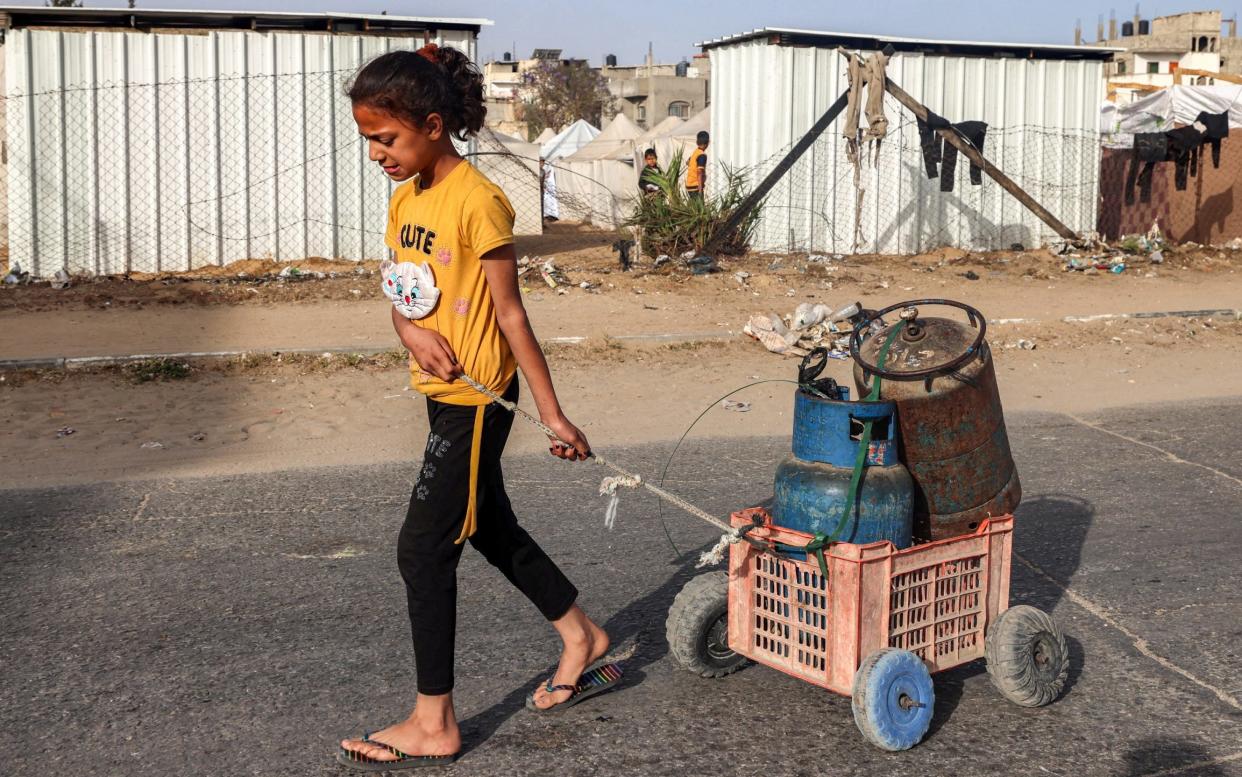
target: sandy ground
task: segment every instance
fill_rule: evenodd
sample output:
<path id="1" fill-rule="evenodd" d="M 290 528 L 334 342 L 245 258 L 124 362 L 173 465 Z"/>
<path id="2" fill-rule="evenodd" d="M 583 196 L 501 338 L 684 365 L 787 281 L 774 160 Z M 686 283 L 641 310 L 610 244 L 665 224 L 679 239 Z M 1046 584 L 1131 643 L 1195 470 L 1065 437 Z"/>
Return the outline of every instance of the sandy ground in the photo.
<path id="1" fill-rule="evenodd" d="M 319 465 L 351 465 L 410 460 L 422 450 L 426 427 L 422 398 L 405 388 L 405 371 L 390 359 L 353 365 L 340 356 L 257 361 L 249 366 L 196 366 L 186 379 L 137 383 L 122 370 L 5 374 L 0 396 L 8 420 L 0 434 L 0 453 L 5 461 L 0 488 L 105 480 L 272 471 Z M 749 413 L 714 406 L 727 392 L 760 380 L 794 380 L 798 361 L 767 353 L 755 343 L 738 339 L 729 342 L 656 346 L 622 345 L 613 341 L 549 348 L 555 379 L 567 412 L 599 449 L 678 438 L 700 412 L 712 408 L 692 434 L 698 437 L 743 437 L 779 435 L 789 428 L 793 385 L 770 382 L 741 391 L 733 398 L 750 403 Z M 995 326 L 991 337 L 1006 410 L 1086 412 L 1108 407 L 1235 394 L 1242 379 L 1242 322 L 1161 319 L 1077 324 Z M 514 452 L 536 451 L 547 445 L 537 430 L 519 423 L 510 446 Z M 850 379 L 848 362 L 832 361 L 828 373 L 844 383 Z M 1033 352 L 1013 347 L 1018 339 L 1037 338 Z"/>
<path id="2" fill-rule="evenodd" d="M 872 309 L 919 296 L 966 300 L 987 315 L 1004 402 L 1009 410 L 1087 411 L 1133 404 L 1234 394 L 1242 376 L 1242 326 L 1233 315 L 1066 323 L 1065 316 L 1242 308 L 1242 252 L 1195 248 L 1170 252 L 1162 265 L 1132 264 L 1123 274 L 1062 272 L 1064 260 L 1041 251 L 979 255 L 947 250 L 920 257 L 851 257 L 815 263 L 799 256 L 756 256 L 727 260 L 724 273 L 693 277 L 680 268 L 621 273 L 603 236 L 564 229 L 524 248 L 555 259 L 573 284 L 561 294 L 528 273 L 525 298 L 538 335 L 547 342 L 563 406 L 599 448 L 676 439 L 698 414 L 735 388 L 760 380 L 793 380 L 797 361 L 768 353 L 739 332 L 751 313 L 789 312 L 803 300 L 838 308 L 857 300 Z M 3 487 L 143 477 L 269 471 L 306 466 L 407 460 L 421 449 L 426 416 L 415 393 L 407 391 L 400 358 L 291 357 L 194 363 L 187 378 L 138 382 L 124 370 L 0 374 L 0 397 L 7 421 L 0 430 Z M 369 268 L 322 261 L 298 265 L 325 278 L 287 282 L 255 277 L 273 267 L 255 262 L 183 277 L 113 279 L 56 290 L 43 285 L 0 288 L 0 359 L 159 353 L 395 347 L 384 300 L 370 290 L 376 281 Z M 749 413 L 713 409 L 694 433 L 709 436 L 773 435 L 788 428 L 792 385 L 768 382 L 735 397 L 752 404 Z M 538 450 L 546 445 L 538 431 L 523 426 L 514 436 L 513 450 Z M 830 374 L 848 382 L 848 363 L 833 361 Z M 1034 351 L 1016 348 L 1019 339 L 1034 341 Z M 563 338 L 588 338 L 580 345 L 555 343 Z"/>

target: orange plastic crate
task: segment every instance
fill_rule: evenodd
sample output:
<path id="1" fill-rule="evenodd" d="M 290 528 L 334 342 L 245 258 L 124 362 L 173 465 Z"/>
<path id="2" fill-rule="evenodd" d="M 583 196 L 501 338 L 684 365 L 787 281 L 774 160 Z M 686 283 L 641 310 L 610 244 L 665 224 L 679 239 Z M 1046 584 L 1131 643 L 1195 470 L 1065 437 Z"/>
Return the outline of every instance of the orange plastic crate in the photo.
<path id="1" fill-rule="evenodd" d="M 744 541 L 730 546 L 728 638 L 731 649 L 757 662 L 841 694 L 850 695 L 856 670 L 869 654 L 886 647 L 906 649 L 921 657 L 932 672 L 945 670 L 983 657 L 986 628 L 1008 606 L 1013 516 L 1007 515 L 986 520 L 975 533 L 899 550 L 888 541 L 861 545 L 836 543 L 823 550 L 829 573 L 825 580 L 814 555 L 802 561 L 762 552 Z M 812 540 L 811 535 L 771 525 L 771 516 L 760 507 L 733 514 L 733 526 L 750 526 L 757 515 L 763 524 L 747 534 L 752 539 L 800 548 Z"/>

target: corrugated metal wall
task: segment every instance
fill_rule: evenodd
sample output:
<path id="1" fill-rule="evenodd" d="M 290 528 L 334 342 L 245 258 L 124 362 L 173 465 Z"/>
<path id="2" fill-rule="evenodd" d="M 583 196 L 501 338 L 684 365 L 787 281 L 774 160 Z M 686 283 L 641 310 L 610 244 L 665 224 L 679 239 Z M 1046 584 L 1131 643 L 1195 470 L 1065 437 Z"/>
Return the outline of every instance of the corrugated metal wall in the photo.
<path id="1" fill-rule="evenodd" d="M 891 98 L 885 98 L 890 133 L 873 164 L 863 165 L 859 235 L 855 236 L 855 173 L 845 154 L 841 120 L 833 124 L 769 196 L 753 244 L 758 249 L 874 253 L 916 253 L 944 245 L 981 249 L 1037 245 L 1055 234 L 985 175 L 982 187 L 969 184 L 966 159 L 959 161 L 954 192 L 941 192 L 940 182 L 925 175 L 915 119 Z M 1087 233 L 1095 229 L 1099 176 L 1098 112 L 1104 89 L 1101 62 L 1011 59 L 899 54 L 891 60 L 887 74 L 910 94 L 950 121 L 983 120 L 990 125 L 983 153 L 1074 230 Z M 717 162 L 747 170 L 751 184 L 759 180 L 846 88 L 844 58 L 834 50 L 771 45 L 761 39 L 711 48 L 712 150 Z"/>
<path id="2" fill-rule="evenodd" d="M 250 258 L 295 260 L 313 256 L 358 259 L 383 257 L 385 215 L 392 184 L 372 168 L 341 89 L 356 65 L 385 50 L 423 46 L 424 38 L 236 31 L 184 34 L 10 30 L 4 42 L 8 253 L 26 269 L 43 278 L 63 268 L 72 273 L 102 274 L 185 270 Z M 476 55 L 474 35 L 467 31 L 443 31 L 434 41 Z"/>

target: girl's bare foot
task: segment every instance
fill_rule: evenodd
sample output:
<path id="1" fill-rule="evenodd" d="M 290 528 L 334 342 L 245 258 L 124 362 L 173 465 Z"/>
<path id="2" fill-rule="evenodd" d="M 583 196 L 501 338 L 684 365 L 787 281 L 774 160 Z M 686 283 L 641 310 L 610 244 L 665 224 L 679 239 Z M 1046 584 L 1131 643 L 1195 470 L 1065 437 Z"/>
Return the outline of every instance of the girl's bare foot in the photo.
<path id="1" fill-rule="evenodd" d="M 461 747 L 461 738 L 452 704 L 451 694 L 440 696 L 425 696 L 420 694 L 415 709 L 407 719 L 371 734 L 366 741 L 359 739 L 346 739 L 341 742 L 341 748 L 376 761 L 394 761 L 400 759 L 397 755 L 375 743 L 384 743 L 410 756 L 434 756 L 453 755 L 459 752 Z"/>
<path id="2" fill-rule="evenodd" d="M 551 681 L 552 685 L 575 685 L 588 667 L 606 654 L 610 645 L 608 635 L 585 614 L 578 606 L 574 605 L 567 614 L 553 623 L 562 638 L 564 647 L 557 670 Z M 540 686 L 533 695 L 535 705 L 541 709 L 548 709 L 569 699 L 572 693 L 567 690 L 547 691 L 545 686 Z"/>

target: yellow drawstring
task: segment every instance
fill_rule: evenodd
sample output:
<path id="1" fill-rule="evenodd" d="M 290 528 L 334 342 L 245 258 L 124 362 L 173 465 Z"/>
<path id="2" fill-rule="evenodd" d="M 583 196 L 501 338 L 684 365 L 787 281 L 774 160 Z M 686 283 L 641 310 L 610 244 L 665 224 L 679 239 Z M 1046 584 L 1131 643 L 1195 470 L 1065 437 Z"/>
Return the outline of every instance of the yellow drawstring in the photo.
<path id="1" fill-rule="evenodd" d="M 460 536 L 455 540 L 455 544 L 461 544 L 475 533 L 477 526 L 476 512 L 477 508 L 478 476 L 481 448 L 484 416 L 486 405 L 479 405 L 476 410 L 470 458 L 469 477 L 469 496 L 465 519 Z"/>

